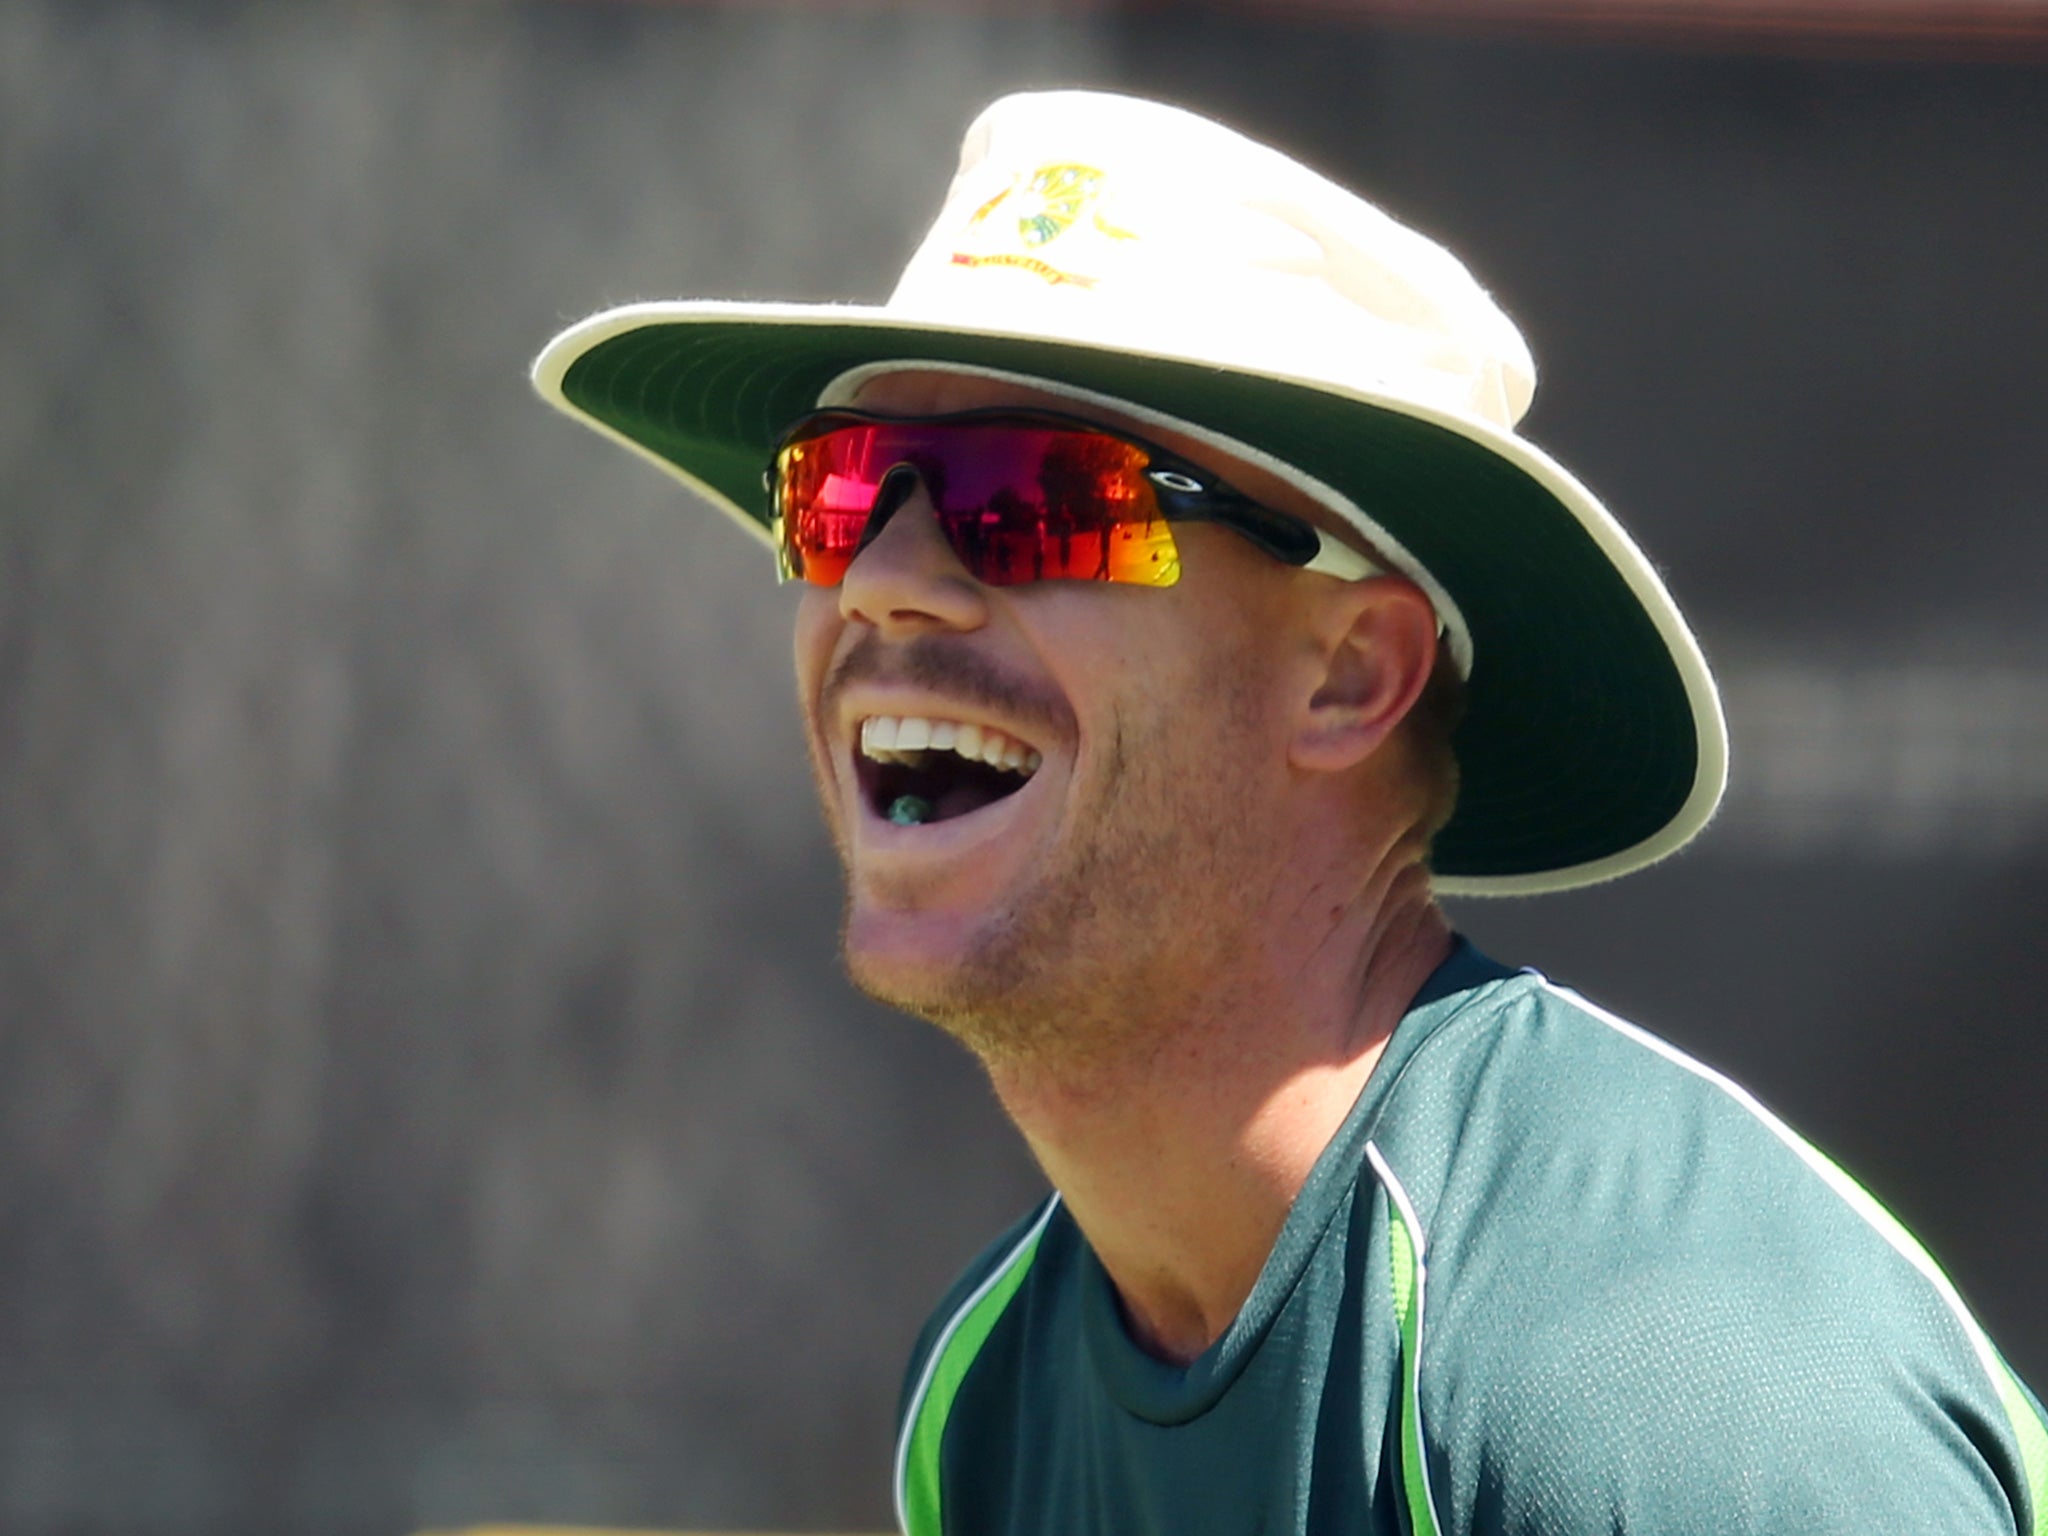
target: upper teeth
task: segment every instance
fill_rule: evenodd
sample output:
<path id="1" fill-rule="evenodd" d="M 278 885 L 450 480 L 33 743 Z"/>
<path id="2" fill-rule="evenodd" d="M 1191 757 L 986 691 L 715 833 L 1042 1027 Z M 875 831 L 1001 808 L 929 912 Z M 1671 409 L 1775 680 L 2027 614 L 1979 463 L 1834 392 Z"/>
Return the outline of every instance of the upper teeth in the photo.
<path id="1" fill-rule="evenodd" d="M 878 761 L 899 761 L 911 753 L 932 750 L 950 751 L 965 758 L 1029 776 L 1042 764 L 1042 753 L 989 727 L 973 723 L 918 717 L 876 716 L 863 720 L 860 730 L 861 753 Z"/>

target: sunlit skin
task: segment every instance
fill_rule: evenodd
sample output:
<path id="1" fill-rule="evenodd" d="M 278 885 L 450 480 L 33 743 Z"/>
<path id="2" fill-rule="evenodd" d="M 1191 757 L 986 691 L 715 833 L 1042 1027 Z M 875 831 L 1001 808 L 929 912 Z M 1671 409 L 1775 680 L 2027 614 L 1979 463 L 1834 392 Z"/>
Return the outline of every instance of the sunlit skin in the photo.
<path id="1" fill-rule="evenodd" d="M 1397 576 L 1352 583 L 1290 569 L 1218 526 L 1178 525 L 1183 577 L 1165 590 L 1067 580 L 987 588 L 958 563 L 920 491 L 853 562 L 841 587 L 803 592 L 796 632 L 797 681 L 825 812 L 847 872 L 844 956 L 858 985 L 953 1032 L 982 1058 L 996 1091 L 1116 1283 L 1134 1339 L 1164 1359 L 1191 1360 L 1219 1336 L 1248 1295 L 1295 1194 L 1361 1088 L 1407 1003 L 1450 946 L 1421 864 L 1424 791 L 1398 725 L 1421 691 L 1435 654 L 1435 620 L 1422 593 Z M 1044 763 L 1019 791 L 973 814 L 921 826 L 894 826 L 865 802 L 854 764 L 861 719 L 914 714 L 991 726 L 1040 750 Z M 883 414 L 924 415 L 995 405 L 1076 408 L 1007 384 L 934 373 L 898 373 L 870 382 L 858 403 Z M 1176 450 L 1272 505 L 1335 524 L 1291 488 L 1196 445 L 1092 411 Z"/>

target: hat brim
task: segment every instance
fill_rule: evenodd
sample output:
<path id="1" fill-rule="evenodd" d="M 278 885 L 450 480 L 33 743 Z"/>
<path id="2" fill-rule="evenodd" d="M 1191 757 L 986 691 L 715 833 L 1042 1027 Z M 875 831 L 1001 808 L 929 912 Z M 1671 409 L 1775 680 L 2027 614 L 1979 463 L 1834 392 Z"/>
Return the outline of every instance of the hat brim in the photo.
<path id="1" fill-rule="evenodd" d="M 1521 438 L 1408 402 L 1204 361 L 940 323 L 870 307 L 702 302 L 636 304 L 594 316 L 556 337 L 534 364 L 534 384 L 545 398 L 694 488 L 766 544 L 769 516 L 763 474 L 777 436 L 846 371 L 894 359 L 975 366 L 1034 376 L 1126 400 L 1243 441 L 1325 482 L 1356 502 L 1436 578 L 1462 610 L 1473 642 L 1467 713 L 1453 741 L 1462 777 L 1456 812 L 1433 843 L 1434 886 L 1448 895 L 1525 895 L 1592 884 L 1651 864 L 1686 843 L 1713 814 L 1726 780 L 1726 734 L 1716 690 L 1696 642 L 1653 569 L 1614 519 L 1569 473 Z"/>

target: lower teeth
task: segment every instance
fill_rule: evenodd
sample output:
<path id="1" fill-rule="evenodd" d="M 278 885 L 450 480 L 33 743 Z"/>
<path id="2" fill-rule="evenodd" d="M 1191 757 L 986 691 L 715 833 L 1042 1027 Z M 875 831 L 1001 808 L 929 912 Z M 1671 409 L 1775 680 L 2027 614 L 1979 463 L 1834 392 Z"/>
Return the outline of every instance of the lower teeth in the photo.
<path id="1" fill-rule="evenodd" d="M 887 817 L 893 823 L 899 825 L 916 825 L 930 821 L 936 809 L 928 800 L 914 794 L 905 794 L 897 797 L 888 808 Z"/>

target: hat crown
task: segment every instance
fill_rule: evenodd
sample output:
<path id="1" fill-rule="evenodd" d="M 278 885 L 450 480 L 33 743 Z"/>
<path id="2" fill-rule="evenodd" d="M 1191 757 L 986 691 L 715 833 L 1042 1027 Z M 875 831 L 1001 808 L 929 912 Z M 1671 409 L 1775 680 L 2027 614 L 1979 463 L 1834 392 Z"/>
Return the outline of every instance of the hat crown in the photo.
<path id="1" fill-rule="evenodd" d="M 1277 151 L 1187 110 L 1114 94 L 1064 91 L 1010 95 L 992 104 L 971 124 L 945 205 L 885 307 L 888 311 L 1284 375 L 1402 401 L 1511 431 L 1534 394 L 1534 364 L 1522 335 L 1457 257 L 1369 202 Z"/>

